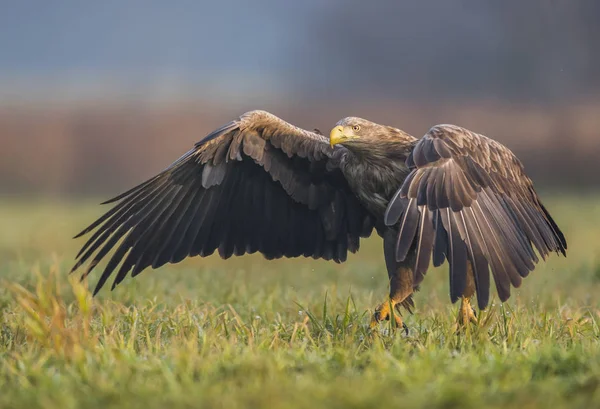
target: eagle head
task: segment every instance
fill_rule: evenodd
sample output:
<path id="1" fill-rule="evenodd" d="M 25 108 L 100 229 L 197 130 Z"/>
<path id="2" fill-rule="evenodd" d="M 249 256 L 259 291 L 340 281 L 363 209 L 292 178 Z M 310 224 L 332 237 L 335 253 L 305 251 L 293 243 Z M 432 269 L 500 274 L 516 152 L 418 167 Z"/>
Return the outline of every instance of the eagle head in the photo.
<path id="1" fill-rule="evenodd" d="M 398 138 L 407 138 L 414 139 L 404 132 L 398 129 L 388 126 L 378 124 L 362 118 L 354 117 L 346 117 L 337 122 L 335 127 L 330 131 L 330 145 L 333 146 L 338 144 L 342 144 L 350 149 L 354 148 L 359 149 L 375 143 L 379 143 L 393 140 L 398 143 Z"/>

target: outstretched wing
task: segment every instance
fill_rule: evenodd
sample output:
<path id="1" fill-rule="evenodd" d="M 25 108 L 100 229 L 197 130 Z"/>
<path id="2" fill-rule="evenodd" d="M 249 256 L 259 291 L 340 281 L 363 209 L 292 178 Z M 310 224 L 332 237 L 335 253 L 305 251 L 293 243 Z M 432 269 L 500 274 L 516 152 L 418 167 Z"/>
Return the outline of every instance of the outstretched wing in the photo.
<path id="1" fill-rule="evenodd" d="M 465 290 L 467 262 L 472 263 L 479 308 L 484 309 L 489 302 L 490 266 L 500 299 L 504 301 L 510 297 L 510 285 L 518 287 L 538 261 L 534 247 L 543 259 L 552 251 L 566 254 L 566 240 L 535 192 L 532 182 L 526 175 L 522 164 L 508 148 L 484 136 L 454 125 L 439 125 L 432 128 L 416 145 L 407 162 L 412 171 L 388 205 L 385 223 L 392 226 L 400 221 L 396 257 L 403 261 L 410 250 L 417 252 L 415 279 L 417 284 L 421 281 L 429 265 L 432 254 L 434 265 L 439 267 L 446 258 L 450 266 L 450 293 L 452 302 L 456 301 Z"/>
<path id="2" fill-rule="evenodd" d="M 98 292 L 112 273 L 119 267 L 113 282 L 113 288 L 124 279 L 129 271 L 135 276 L 148 267 L 157 268 L 168 262 L 176 263 L 188 256 L 208 256 L 217 249 L 222 258 L 258 251 L 268 258 L 308 256 L 341 262 L 346 259 L 347 251 L 356 252 L 359 247 L 359 238 L 369 236 L 373 227 L 371 216 L 359 203 L 336 164 L 346 152 L 343 148 L 332 149 L 324 136 L 295 127 L 267 112 L 252 111 L 209 134 L 192 149 L 157 176 L 106 202 L 115 206 L 75 237 L 95 231 L 79 252 L 73 271 L 89 261 L 84 277 L 114 249 L 93 294 Z"/>

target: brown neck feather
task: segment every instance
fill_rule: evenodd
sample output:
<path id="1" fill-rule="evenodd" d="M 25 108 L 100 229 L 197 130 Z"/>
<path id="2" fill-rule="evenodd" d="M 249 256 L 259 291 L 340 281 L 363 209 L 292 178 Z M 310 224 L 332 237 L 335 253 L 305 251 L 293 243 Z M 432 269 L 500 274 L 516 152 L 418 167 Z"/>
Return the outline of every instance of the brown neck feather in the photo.
<path id="1" fill-rule="evenodd" d="M 371 161 L 391 160 L 395 161 L 399 160 L 404 162 L 416 144 L 417 139 L 410 135 L 398 129 L 390 127 L 384 127 L 385 129 L 371 136 L 354 140 L 346 146 L 355 153 L 355 155 L 364 160 Z"/>

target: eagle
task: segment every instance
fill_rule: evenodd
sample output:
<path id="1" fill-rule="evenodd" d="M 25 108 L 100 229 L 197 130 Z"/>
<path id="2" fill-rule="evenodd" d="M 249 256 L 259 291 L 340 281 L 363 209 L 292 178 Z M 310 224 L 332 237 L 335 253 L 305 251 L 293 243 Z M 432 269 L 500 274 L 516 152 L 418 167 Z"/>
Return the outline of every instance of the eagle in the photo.
<path id="1" fill-rule="evenodd" d="M 470 299 L 476 295 L 478 309 L 484 310 L 490 301 L 491 272 L 500 301 L 504 302 L 540 260 L 555 252 L 566 256 L 566 238 L 540 200 L 521 162 L 507 147 L 487 137 L 458 126 L 445 124 L 433 126 L 420 140 L 399 129 L 348 116 L 336 123 L 328 138 L 318 131 L 303 130 L 263 110 L 250 111 L 208 134 L 175 162 L 152 178 L 103 203 L 114 206 L 75 237 L 92 233 L 77 255 L 72 272 L 86 264 L 83 280 L 104 257 L 111 254 L 94 290 L 94 296 L 114 272 L 113 289 L 130 273 L 134 277 L 149 267 L 156 268 L 194 256 L 206 257 L 216 251 L 223 258 L 258 252 L 268 259 L 304 256 L 344 263 L 349 252 L 358 252 L 361 240 L 376 232 L 383 240 L 383 253 L 389 281 L 389 295 L 374 311 L 370 325 L 392 318 L 401 326 L 400 307 L 413 308 L 412 296 L 422 282 L 430 265 L 449 264 L 450 302 L 461 300 L 458 322 L 477 321 Z"/>

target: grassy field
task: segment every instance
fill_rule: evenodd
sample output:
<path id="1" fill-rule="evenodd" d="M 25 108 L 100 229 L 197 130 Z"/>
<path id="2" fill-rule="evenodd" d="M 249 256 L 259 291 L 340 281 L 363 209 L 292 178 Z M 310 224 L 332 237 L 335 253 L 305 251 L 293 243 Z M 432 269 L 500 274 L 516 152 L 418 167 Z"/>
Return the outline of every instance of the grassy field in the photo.
<path id="1" fill-rule="evenodd" d="M 479 316 L 480 324 L 459 335 L 453 330 L 457 306 L 449 304 L 447 268 L 430 271 L 416 299 L 416 314 L 404 316 L 410 335 L 383 325 L 374 333 L 367 328 L 372 308 L 386 296 L 387 285 L 379 238 L 364 241 L 363 249 L 342 265 L 309 259 L 266 261 L 257 255 L 223 261 L 216 257 L 192 259 L 126 280 L 113 293 L 106 288 L 93 300 L 85 287 L 67 275 L 80 241 L 69 239 L 103 210 L 89 202 L 80 204 L 3 202 L 0 207 L 0 407 L 86 408 L 243 407 L 298 408 L 361 408 L 420 407 L 424 408 L 517 407 L 600 407 L 600 196 L 543 196 L 569 241 L 568 259 L 553 256 L 533 273 L 503 306 L 496 302 Z M 92 275 L 89 285 L 95 284 L 98 274 Z"/>

